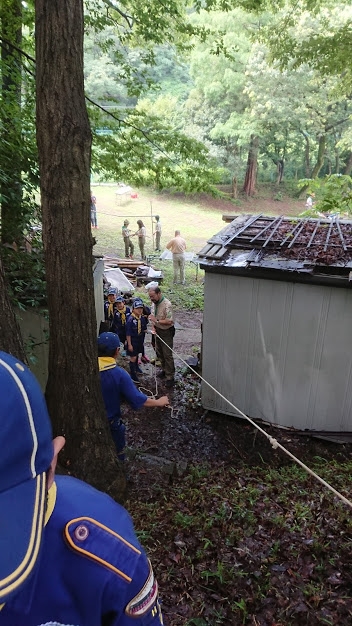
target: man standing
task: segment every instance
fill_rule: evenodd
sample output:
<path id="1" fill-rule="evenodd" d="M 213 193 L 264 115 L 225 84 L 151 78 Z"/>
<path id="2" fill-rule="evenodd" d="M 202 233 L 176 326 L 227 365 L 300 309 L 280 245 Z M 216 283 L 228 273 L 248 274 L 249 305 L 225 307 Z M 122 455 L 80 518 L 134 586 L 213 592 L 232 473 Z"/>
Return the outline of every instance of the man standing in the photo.
<path id="1" fill-rule="evenodd" d="M 171 250 L 173 258 L 174 278 L 174 284 L 177 284 L 178 280 L 178 273 L 180 276 L 180 284 L 185 284 L 185 257 L 186 243 L 184 239 L 180 236 L 180 231 L 176 230 L 175 233 L 175 237 L 169 241 L 169 242 L 166 246 L 167 249 Z"/>
<path id="2" fill-rule="evenodd" d="M 155 329 L 155 347 L 157 356 L 161 363 L 161 371 L 158 376 L 165 379 L 165 386 L 169 388 L 173 386 L 174 382 L 175 367 L 172 349 L 173 347 L 173 339 L 175 332 L 171 302 L 163 296 L 159 287 L 149 289 L 149 296 L 152 303 L 152 312 L 149 318 Z"/>
<path id="3" fill-rule="evenodd" d="M 129 224 L 129 220 L 125 218 L 124 223 L 122 227 L 122 236 L 124 241 L 125 253 L 125 257 L 128 258 L 132 258 L 133 256 L 134 250 L 134 246 L 130 238 L 131 236 L 131 232 L 129 228 L 128 229 Z"/>
<path id="4" fill-rule="evenodd" d="M 160 218 L 157 214 L 155 217 L 155 251 L 157 252 L 161 252 L 160 244 L 161 238 L 161 234 L 162 230 L 161 225 Z"/>
<path id="5" fill-rule="evenodd" d="M 97 215 L 96 198 L 92 193 L 91 195 L 91 226 L 96 229 L 98 228 L 97 223 Z"/>

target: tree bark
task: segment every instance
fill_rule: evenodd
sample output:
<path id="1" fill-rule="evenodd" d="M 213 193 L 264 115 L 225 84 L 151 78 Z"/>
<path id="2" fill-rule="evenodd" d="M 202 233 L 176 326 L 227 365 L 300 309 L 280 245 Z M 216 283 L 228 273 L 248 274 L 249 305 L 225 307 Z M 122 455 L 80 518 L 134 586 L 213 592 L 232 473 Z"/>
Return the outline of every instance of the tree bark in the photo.
<path id="1" fill-rule="evenodd" d="M 347 162 L 346 165 L 344 173 L 346 175 L 350 175 L 352 170 L 352 153 L 351 151 Z"/>
<path id="2" fill-rule="evenodd" d="M 10 298 L 8 285 L 6 283 L 4 270 L 1 258 L 0 259 L 0 350 L 11 354 L 26 363 L 26 358 L 19 326 Z"/>
<path id="3" fill-rule="evenodd" d="M 311 178 L 313 179 L 317 178 L 322 167 L 324 163 L 325 154 L 326 146 L 326 135 L 324 134 L 319 137 L 318 150 L 318 154 L 316 163 L 313 169 L 311 174 Z"/>
<path id="4" fill-rule="evenodd" d="M 69 472 L 122 500 L 126 479 L 116 460 L 115 450 L 109 430 L 101 392 L 97 360 L 96 329 L 92 265 L 92 239 L 90 225 L 90 177 L 91 133 L 84 98 L 83 65 L 83 0 L 36 0 L 37 116 L 37 141 L 39 153 L 40 180 L 49 318 L 49 372 L 46 395 L 55 435 L 63 434 L 68 440 L 59 460 Z"/>
<path id="5" fill-rule="evenodd" d="M 0 142 L 0 158 L 1 180 L 0 186 L 1 202 L 1 243 L 17 243 L 21 240 L 23 228 L 22 207 L 21 152 L 22 139 L 21 134 L 21 70 L 22 64 L 21 53 L 17 50 L 21 47 L 22 35 L 22 0 L 2 0 L 0 7 L 1 35 L 2 39 L 1 52 L 1 93 L 0 122 L 1 131 Z"/>
<path id="6" fill-rule="evenodd" d="M 255 191 L 256 184 L 257 166 L 257 160 L 259 143 L 259 139 L 257 136 L 251 135 L 249 151 L 248 154 L 247 165 L 244 184 L 243 188 L 243 192 L 248 196 L 254 195 Z"/>
<path id="7" fill-rule="evenodd" d="M 277 171 L 277 175 L 276 184 L 278 184 L 282 183 L 284 174 L 284 159 L 279 159 L 276 163 Z"/>

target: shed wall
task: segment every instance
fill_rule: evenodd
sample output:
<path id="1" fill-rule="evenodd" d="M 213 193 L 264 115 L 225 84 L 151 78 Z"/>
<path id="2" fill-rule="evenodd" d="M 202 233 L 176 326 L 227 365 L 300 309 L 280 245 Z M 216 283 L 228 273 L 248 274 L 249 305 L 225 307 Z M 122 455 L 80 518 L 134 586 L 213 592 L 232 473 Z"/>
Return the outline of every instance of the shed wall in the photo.
<path id="1" fill-rule="evenodd" d="M 204 308 L 202 369 L 203 377 L 223 395 L 246 414 L 282 426 L 315 430 L 352 431 L 352 337 L 351 326 L 352 292 L 348 289 L 248 278 L 231 275 L 222 275 L 206 272 L 205 281 L 205 304 Z M 202 382 L 202 402 L 205 409 L 236 415 L 236 411 Z"/>

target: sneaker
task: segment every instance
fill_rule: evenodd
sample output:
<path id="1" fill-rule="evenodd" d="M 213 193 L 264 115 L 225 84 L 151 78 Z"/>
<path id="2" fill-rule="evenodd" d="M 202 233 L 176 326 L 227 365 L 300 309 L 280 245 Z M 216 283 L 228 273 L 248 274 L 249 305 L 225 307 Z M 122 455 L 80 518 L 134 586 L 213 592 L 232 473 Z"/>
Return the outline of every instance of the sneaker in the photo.
<path id="1" fill-rule="evenodd" d="M 165 382 L 165 387 L 170 388 L 174 386 L 174 379 L 167 379 Z"/>
<path id="2" fill-rule="evenodd" d="M 161 370 L 161 371 L 157 373 L 157 377 L 161 378 L 165 378 L 165 374 L 164 370 Z"/>
<path id="3" fill-rule="evenodd" d="M 146 356 L 142 356 L 141 358 L 141 362 L 144 363 L 149 363 L 150 361 L 148 357 Z"/>

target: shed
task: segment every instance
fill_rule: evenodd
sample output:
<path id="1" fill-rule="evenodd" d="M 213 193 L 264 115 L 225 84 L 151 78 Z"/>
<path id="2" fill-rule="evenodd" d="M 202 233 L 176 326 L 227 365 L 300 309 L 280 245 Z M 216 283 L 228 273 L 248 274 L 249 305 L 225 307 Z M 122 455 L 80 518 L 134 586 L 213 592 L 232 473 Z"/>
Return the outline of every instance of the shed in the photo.
<path id="1" fill-rule="evenodd" d="M 198 255 L 201 268 L 205 270 L 205 296 L 203 326 L 202 376 L 225 397 L 249 416 L 280 426 L 306 430 L 342 433 L 352 430 L 352 222 L 336 218 L 322 219 L 242 215 L 233 220 L 208 242 Z M 202 382 L 202 401 L 204 408 L 227 414 L 237 415 L 227 403 L 206 384 Z"/>

